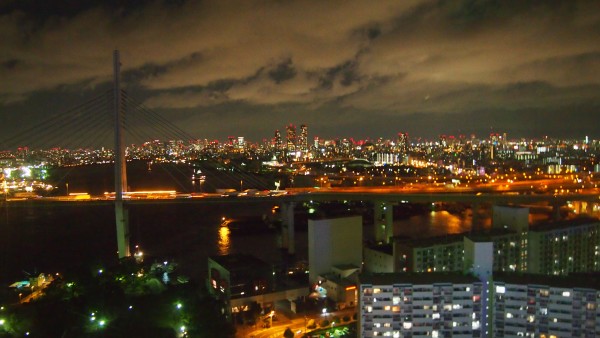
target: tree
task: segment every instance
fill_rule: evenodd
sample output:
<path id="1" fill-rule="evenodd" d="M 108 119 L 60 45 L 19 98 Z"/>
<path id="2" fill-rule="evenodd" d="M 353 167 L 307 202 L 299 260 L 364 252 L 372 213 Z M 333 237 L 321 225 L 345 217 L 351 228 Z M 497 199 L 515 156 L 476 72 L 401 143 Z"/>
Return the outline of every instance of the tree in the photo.
<path id="1" fill-rule="evenodd" d="M 283 335 L 284 338 L 293 338 L 295 334 L 294 333 L 288 326 L 285 331 Z"/>

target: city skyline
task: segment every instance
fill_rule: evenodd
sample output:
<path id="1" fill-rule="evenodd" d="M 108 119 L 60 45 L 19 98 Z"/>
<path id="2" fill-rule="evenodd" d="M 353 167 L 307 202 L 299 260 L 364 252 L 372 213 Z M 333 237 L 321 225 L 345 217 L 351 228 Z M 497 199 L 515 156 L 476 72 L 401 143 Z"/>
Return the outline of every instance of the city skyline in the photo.
<path id="1" fill-rule="evenodd" d="M 326 139 L 391 137 L 402 131 L 416 137 L 435 139 L 441 134 L 485 137 L 491 133 L 507 133 L 511 137 L 599 138 L 596 125 L 600 102 L 598 74 L 600 67 L 600 4 L 592 1 L 527 2 L 519 1 L 414 1 L 348 2 L 253 2 L 249 1 L 213 2 L 180 1 L 175 4 L 157 1 L 139 1 L 134 3 L 91 1 L 83 3 L 7 1 L 0 6 L 0 34 L 3 53 L 0 57 L 0 132 L 7 135 L 106 92 L 111 86 L 113 48 L 122 51 L 123 86 L 129 94 L 199 139 L 223 139 L 228 135 L 244 136 L 250 140 L 267 139 L 290 122 L 309 125 L 311 138 L 314 134 Z"/>

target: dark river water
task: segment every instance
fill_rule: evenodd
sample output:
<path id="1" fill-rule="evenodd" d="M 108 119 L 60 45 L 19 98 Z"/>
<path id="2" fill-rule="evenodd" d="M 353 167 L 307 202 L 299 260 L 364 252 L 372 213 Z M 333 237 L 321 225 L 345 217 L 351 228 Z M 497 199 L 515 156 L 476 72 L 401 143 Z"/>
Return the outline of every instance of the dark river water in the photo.
<path id="1" fill-rule="evenodd" d="M 211 255 L 238 253 L 248 253 L 269 262 L 280 264 L 295 260 L 307 260 L 307 234 L 305 225 L 306 219 L 298 223 L 296 235 L 296 255 L 290 259 L 279 247 L 280 235 L 264 226 L 263 218 L 271 213 L 274 204 L 262 202 L 247 203 L 201 204 L 135 205 L 129 207 L 131 243 L 133 248 L 137 244 L 149 259 L 175 259 L 184 273 L 193 278 L 201 279 L 206 275 L 207 257 Z M 81 266 L 97 266 L 116 262 L 117 250 L 113 207 L 109 205 L 31 203 L 0 204 L 0 282 L 6 284 L 30 274 L 61 272 Z M 422 237 L 469 231 L 471 226 L 470 215 L 466 212 L 431 211 L 421 208 L 417 211 L 405 212 L 394 220 L 394 234 L 414 237 Z M 56 186 L 64 190 L 67 181 L 71 192 L 85 192 L 111 191 L 111 172 L 105 168 L 87 168 L 70 169 L 59 172 Z M 143 166 L 129 174 L 136 178 L 130 180 L 136 189 L 171 188 L 181 191 L 177 186 L 194 187 L 184 174 L 179 183 L 168 182 L 176 175 L 169 175 L 155 169 L 151 173 Z M 239 233 L 220 227 L 222 217 L 244 220 L 253 230 Z M 214 180 L 213 188 L 237 182 L 238 178 L 214 174 L 206 180 Z M 372 222 L 366 222 L 362 233 L 366 239 L 372 238 Z M 257 179 L 246 177 L 245 184 L 268 182 L 268 179 Z M 372 213 L 363 217 L 373 218 Z M 483 222 L 489 224 L 484 215 Z"/>
<path id="2" fill-rule="evenodd" d="M 264 225 L 263 218 L 271 213 L 273 204 L 254 202 L 250 204 L 201 204 L 135 205 L 129 207 L 131 243 L 133 248 L 137 244 L 146 255 L 158 259 L 173 258 L 180 263 L 180 267 L 192 278 L 203 278 L 206 273 L 206 260 L 209 255 L 237 253 L 249 253 L 269 262 L 280 263 L 287 261 L 279 247 L 280 239 L 278 232 Z M 3 206 L 0 215 L 0 281 L 5 283 L 24 277 L 25 273 L 60 272 L 83 265 L 94 266 L 115 262 L 117 256 L 114 211 L 112 205 L 60 204 L 19 203 Z M 470 230 L 470 218 L 453 214 L 446 211 L 418 213 L 394 221 L 395 234 L 416 237 L 464 232 Z M 296 260 L 307 260 L 307 232 L 300 220 L 296 234 Z M 243 226 L 248 226 L 253 230 L 240 233 L 220 226 L 222 217 L 244 220 Z M 372 238 L 372 225 L 364 225 L 364 238 Z"/>

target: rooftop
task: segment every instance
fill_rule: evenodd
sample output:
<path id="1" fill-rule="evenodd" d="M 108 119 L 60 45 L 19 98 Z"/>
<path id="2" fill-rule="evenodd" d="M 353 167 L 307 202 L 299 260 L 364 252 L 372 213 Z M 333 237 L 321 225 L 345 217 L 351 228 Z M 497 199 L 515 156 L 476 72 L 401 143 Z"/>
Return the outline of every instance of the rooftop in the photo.
<path id="1" fill-rule="evenodd" d="M 425 284 L 427 285 L 443 283 L 454 283 L 458 284 L 478 282 L 480 281 L 472 275 L 455 272 L 435 272 L 431 273 L 367 273 L 359 275 L 359 280 L 361 284 L 382 285 L 405 284 L 410 284 L 414 285 Z"/>
<path id="2" fill-rule="evenodd" d="M 263 268 L 270 265 L 262 260 L 254 256 L 247 254 L 235 253 L 237 254 L 222 255 L 210 256 L 209 258 L 228 270 L 235 270 L 241 268 L 247 269 L 257 267 Z"/>
<path id="3" fill-rule="evenodd" d="M 560 229 L 564 229 L 572 227 L 582 226 L 592 224 L 600 225 L 598 218 L 585 216 L 581 216 L 576 218 L 567 220 L 550 222 L 543 222 L 532 225 L 530 225 L 529 230 L 530 231 L 538 232 L 555 230 Z"/>
<path id="4" fill-rule="evenodd" d="M 458 242 L 462 243 L 464 237 L 468 235 L 468 233 L 461 233 L 457 234 L 451 234 L 440 236 L 424 238 L 414 239 L 408 239 L 404 238 L 398 239 L 395 238 L 396 244 L 403 246 L 413 247 L 427 247 L 431 246 L 458 243 Z"/>
<path id="5" fill-rule="evenodd" d="M 388 255 L 392 255 L 393 253 L 393 245 L 391 244 L 379 244 L 381 245 L 374 244 L 370 244 L 372 245 L 368 245 L 368 248 L 372 250 L 381 252 Z"/>
<path id="6" fill-rule="evenodd" d="M 592 273 L 576 273 L 565 276 L 542 275 L 538 274 L 506 273 L 496 272 L 495 271 L 493 279 L 496 282 L 503 282 L 511 284 L 534 285 L 547 286 L 572 289 L 573 288 L 583 288 L 594 289 L 600 291 L 600 272 Z"/>

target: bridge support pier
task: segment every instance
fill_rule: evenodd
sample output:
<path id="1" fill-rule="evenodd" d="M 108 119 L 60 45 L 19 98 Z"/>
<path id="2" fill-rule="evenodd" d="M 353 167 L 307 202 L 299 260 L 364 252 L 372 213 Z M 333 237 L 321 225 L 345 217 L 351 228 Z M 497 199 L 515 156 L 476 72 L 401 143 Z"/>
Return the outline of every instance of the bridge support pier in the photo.
<path id="1" fill-rule="evenodd" d="M 592 216 L 594 207 L 594 203 L 590 202 L 585 202 L 586 204 L 585 213 L 586 213 L 590 216 Z"/>
<path id="2" fill-rule="evenodd" d="M 129 222 L 129 217 L 128 210 L 124 206 L 122 201 L 115 201 L 115 212 L 116 226 L 118 246 L 118 254 L 119 258 L 127 257 L 130 256 L 130 245 Z"/>
<path id="3" fill-rule="evenodd" d="M 393 203 L 388 202 L 384 201 L 374 201 L 374 234 L 376 242 L 380 242 L 389 243 L 390 239 L 394 235 L 393 230 Z"/>
<path id="4" fill-rule="evenodd" d="M 294 217 L 294 212 L 295 202 L 290 202 L 288 203 L 282 203 L 280 210 L 281 210 L 282 225 L 281 232 L 282 244 L 282 248 L 287 248 L 288 254 L 292 255 L 295 254 L 295 240 Z"/>
<path id="5" fill-rule="evenodd" d="M 553 203 L 552 206 L 552 220 L 555 221 L 560 221 L 562 217 L 561 214 L 560 207 L 561 209 L 561 204 L 559 203 Z"/>

